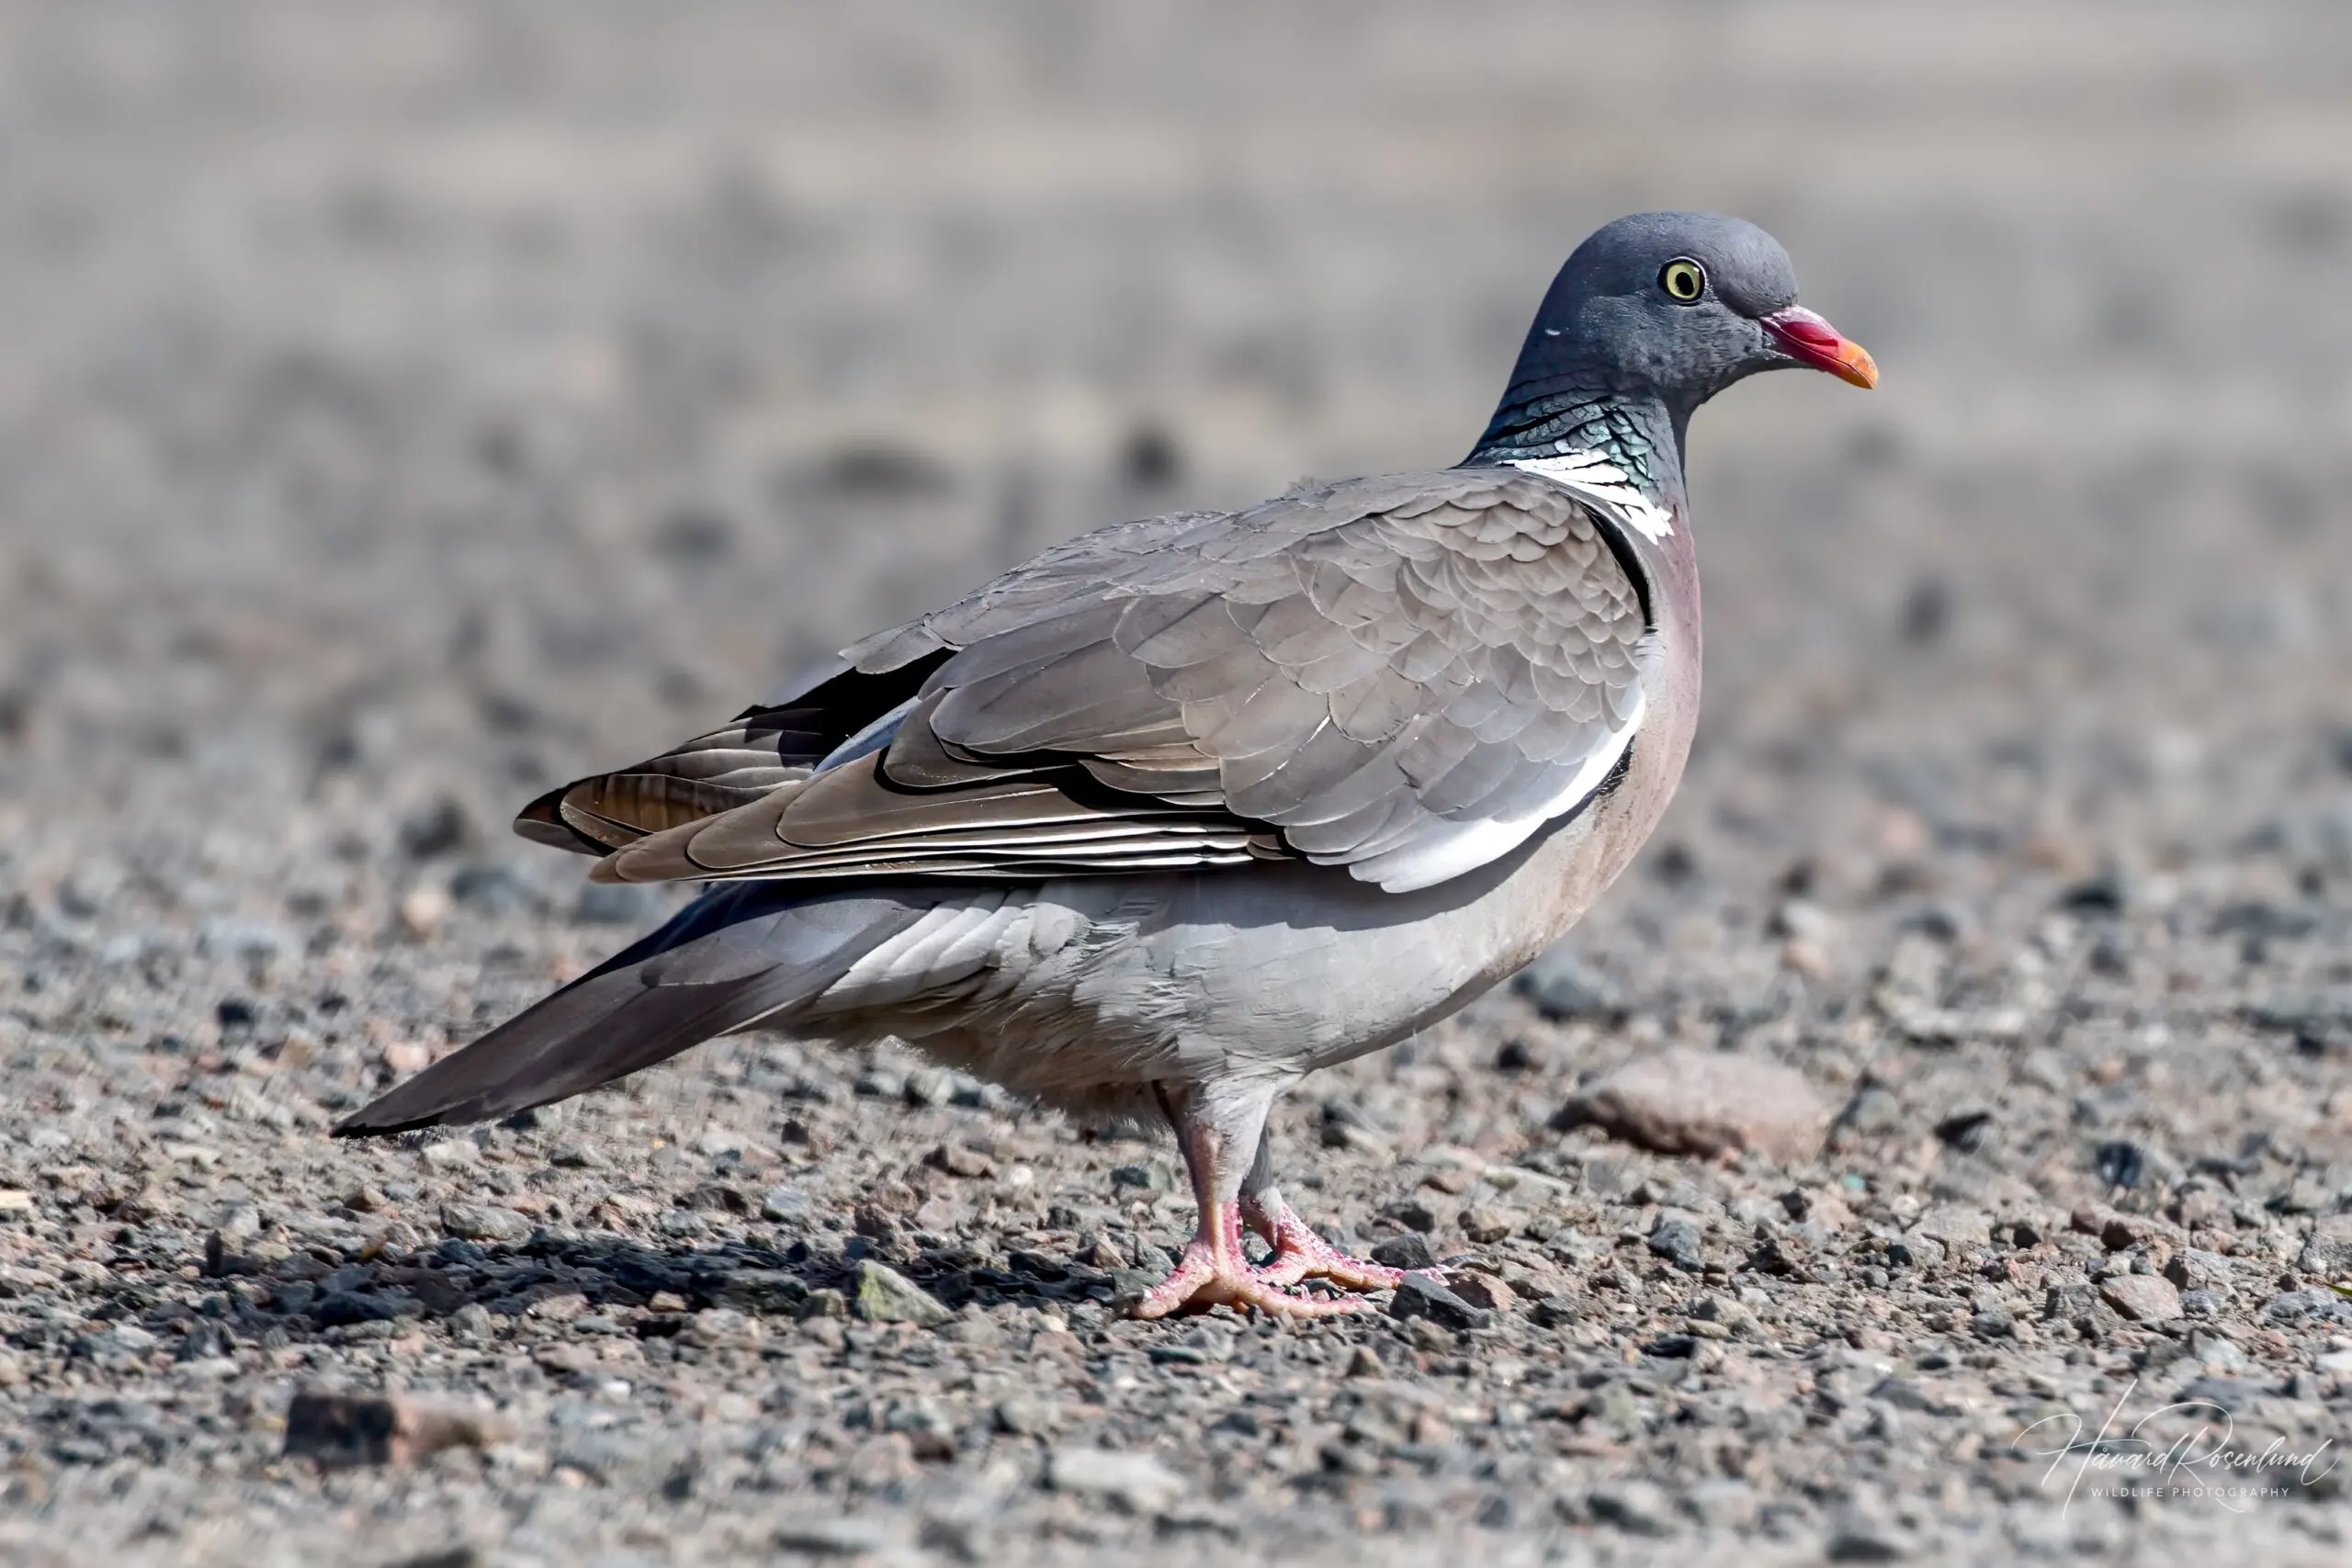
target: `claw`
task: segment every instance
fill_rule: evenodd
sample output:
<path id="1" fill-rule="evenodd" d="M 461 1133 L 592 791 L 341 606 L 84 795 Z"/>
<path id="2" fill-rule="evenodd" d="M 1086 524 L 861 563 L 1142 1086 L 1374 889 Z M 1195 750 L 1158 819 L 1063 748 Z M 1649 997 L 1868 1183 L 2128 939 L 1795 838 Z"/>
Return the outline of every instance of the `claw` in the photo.
<path id="1" fill-rule="evenodd" d="M 1303 1319 L 1333 1316 L 1362 1310 L 1365 1303 L 1351 1299 L 1316 1297 L 1293 1288 L 1297 1281 L 1250 1265 L 1241 1247 L 1238 1206 L 1228 1203 L 1217 1213 L 1213 1232 L 1193 1237 L 1170 1276 L 1145 1294 L 1133 1309 L 1135 1317 L 1149 1320 L 1182 1312 L 1199 1312 L 1224 1305 L 1258 1311 L 1272 1316 Z"/>
<path id="2" fill-rule="evenodd" d="M 1323 1279 L 1347 1289 L 1361 1291 L 1393 1290 L 1403 1281 L 1405 1271 L 1352 1257 L 1318 1235 L 1283 1202 L 1270 1214 L 1261 1211 L 1252 1215 L 1255 1227 L 1275 1249 L 1275 1257 L 1259 1271 L 1270 1281 L 1289 1286 L 1309 1278 Z"/>
<path id="3" fill-rule="evenodd" d="M 1147 1292 L 1134 1309 L 1134 1316 L 1150 1320 L 1182 1312 L 1201 1312 L 1221 1305 L 1250 1309 L 1275 1316 L 1305 1319 L 1341 1314 L 1363 1309 L 1364 1303 L 1348 1298 L 1318 1298 L 1293 1289 L 1292 1284 L 1249 1266 L 1220 1265 L 1205 1244 L 1195 1239 L 1169 1278 Z"/>

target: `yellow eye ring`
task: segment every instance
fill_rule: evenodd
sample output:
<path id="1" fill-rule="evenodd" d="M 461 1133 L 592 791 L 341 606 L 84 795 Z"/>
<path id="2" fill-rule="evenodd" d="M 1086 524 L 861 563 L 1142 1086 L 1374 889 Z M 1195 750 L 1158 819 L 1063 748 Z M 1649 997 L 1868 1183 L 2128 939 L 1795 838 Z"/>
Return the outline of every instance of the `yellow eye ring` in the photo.
<path id="1" fill-rule="evenodd" d="M 1701 264 L 1688 257 L 1679 257 L 1666 263 L 1659 275 L 1659 286 L 1674 302 L 1686 305 L 1697 302 L 1703 295 L 1706 286 L 1706 275 Z"/>

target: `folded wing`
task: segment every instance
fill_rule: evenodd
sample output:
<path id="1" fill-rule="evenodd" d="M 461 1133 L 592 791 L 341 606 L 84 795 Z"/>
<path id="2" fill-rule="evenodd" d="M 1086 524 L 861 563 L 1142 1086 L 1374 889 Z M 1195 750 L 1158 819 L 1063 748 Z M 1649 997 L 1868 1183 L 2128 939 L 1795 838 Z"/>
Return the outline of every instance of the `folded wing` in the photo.
<path id="1" fill-rule="evenodd" d="M 1610 500 L 1515 470 L 1480 468 L 1351 482 L 1295 494 L 1237 514 L 1183 514 L 1099 531 L 1050 552 L 948 609 L 871 638 L 724 729 L 631 770 L 571 785 L 526 811 L 526 833 L 607 852 L 600 879 L 1029 878 L 1311 860 L 1397 892 L 1434 885 L 1496 860 L 1594 796 L 1622 766 L 1644 717 L 1643 671 L 1652 646 L 1642 581 Z"/>

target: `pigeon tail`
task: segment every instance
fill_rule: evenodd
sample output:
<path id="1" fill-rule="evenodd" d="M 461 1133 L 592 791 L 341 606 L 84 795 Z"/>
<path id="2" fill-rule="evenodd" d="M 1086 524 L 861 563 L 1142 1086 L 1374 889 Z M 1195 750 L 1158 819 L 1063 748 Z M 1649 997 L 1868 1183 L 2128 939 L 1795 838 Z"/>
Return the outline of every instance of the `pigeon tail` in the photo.
<path id="1" fill-rule="evenodd" d="M 334 1126 L 337 1137 L 387 1135 L 429 1126 L 483 1122 L 563 1100 L 641 1070 L 713 1037 L 740 1030 L 794 1008 L 833 984 L 865 953 L 918 919 L 922 911 L 886 897 L 820 897 L 750 882 L 723 887 L 700 898 L 660 929 L 532 1008 L 413 1077 Z"/>

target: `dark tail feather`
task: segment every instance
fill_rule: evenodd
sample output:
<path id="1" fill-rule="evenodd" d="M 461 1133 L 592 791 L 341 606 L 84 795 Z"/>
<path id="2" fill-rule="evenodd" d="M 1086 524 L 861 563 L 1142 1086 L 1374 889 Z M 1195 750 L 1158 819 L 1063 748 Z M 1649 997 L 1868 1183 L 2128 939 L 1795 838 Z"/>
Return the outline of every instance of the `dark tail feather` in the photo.
<path id="1" fill-rule="evenodd" d="M 435 1064 L 336 1125 L 337 1137 L 390 1134 L 432 1125 L 485 1121 L 562 1100 L 626 1076 L 809 998 L 838 977 L 861 953 L 921 913 L 882 897 L 839 897 L 795 904 L 792 894 L 757 883 L 729 886 L 695 901 L 664 927 L 458 1052 Z"/>

